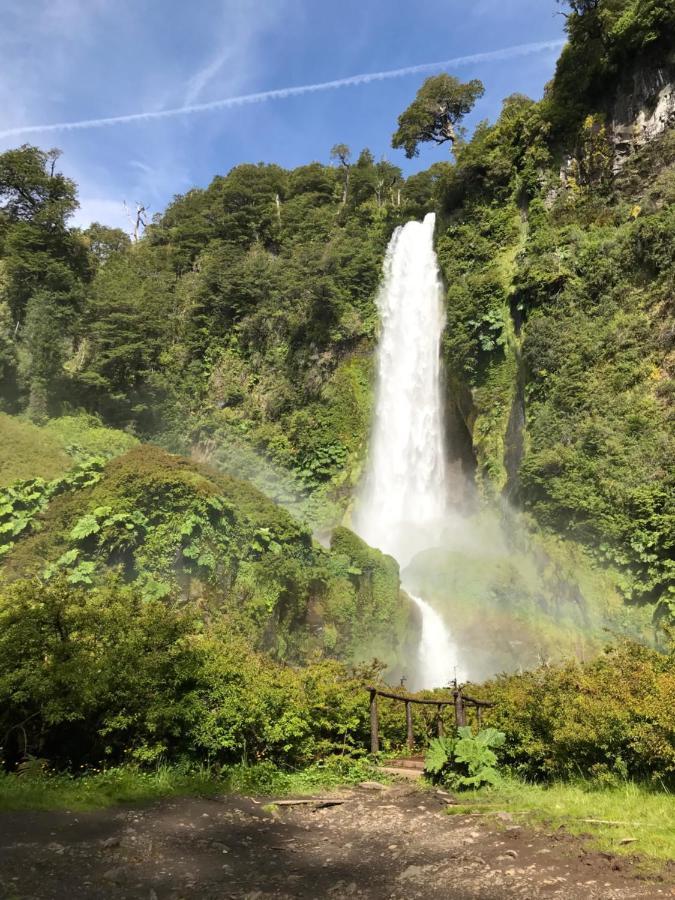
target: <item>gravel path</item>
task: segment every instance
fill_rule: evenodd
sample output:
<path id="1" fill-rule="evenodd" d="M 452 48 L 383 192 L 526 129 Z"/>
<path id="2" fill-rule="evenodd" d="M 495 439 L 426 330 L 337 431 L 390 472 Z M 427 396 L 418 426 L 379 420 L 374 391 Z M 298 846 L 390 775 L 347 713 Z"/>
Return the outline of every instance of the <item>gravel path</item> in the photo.
<path id="1" fill-rule="evenodd" d="M 640 879 L 627 861 L 602 854 L 585 852 L 580 841 L 558 833 L 536 832 L 517 826 L 506 812 L 497 820 L 478 817 L 444 815 L 442 798 L 411 785 L 395 785 L 387 788 L 361 787 L 323 797 L 324 804 L 270 807 L 267 802 L 239 796 L 165 801 L 140 809 L 117 808 L 86 813 L 50 812 L 7 813 L 0 815 L 0 896 L 5 900 L 139 900 L 244 900 L 289 900 L 299 898 L 367 898 L 371 900 L 408 900 L 436 898 L 463 900 L 500 900 L 510 898 L 564 898 L 568 900 L 610 900 L 675 897 L 675 879 L 653 884 Z"/>

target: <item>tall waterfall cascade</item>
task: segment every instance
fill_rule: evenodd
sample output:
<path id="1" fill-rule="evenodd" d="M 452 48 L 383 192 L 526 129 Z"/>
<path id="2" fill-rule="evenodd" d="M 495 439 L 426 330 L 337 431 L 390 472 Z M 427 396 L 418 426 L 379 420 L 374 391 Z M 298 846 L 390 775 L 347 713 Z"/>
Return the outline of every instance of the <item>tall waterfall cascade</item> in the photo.
<path id="1" fill-rule="evenodd" d="M 377 376 L 376 406 L 367 467 L 354 518 L 355 531 L 371 545 L 395 557 L 403 569 L 418 552 L 435 546 L 449 507 L 440 365 L 440 343 L 444 325 L 443 293 L 433 242 L 435 215 L 430 212 L 422 223 L 413 221 L 395 230 L 385 256 L 383 281 L 376 301 L 381 319 Z M 457 658 L 448 629 L 438 613 L 421 598 L 413 597 L 423 619 L 417 679 L 425 688 L 448 684 Z"/>

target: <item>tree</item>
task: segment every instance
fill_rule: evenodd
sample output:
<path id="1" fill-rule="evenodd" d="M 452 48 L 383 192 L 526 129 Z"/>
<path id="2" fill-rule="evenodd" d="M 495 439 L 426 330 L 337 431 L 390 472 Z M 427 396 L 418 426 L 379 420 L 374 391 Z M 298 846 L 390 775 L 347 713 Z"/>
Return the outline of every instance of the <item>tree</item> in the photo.
<path id="1" fill-rule="evenodd" d="M 28 415 L 39 421 L 56 409 L 64 379 L 64 365 L 73 337 L 77 332 L 85 284 L 93 273 L 92 259 L 81 231 L 68 227 L 68 220 L 78 207 L 76 185 L 56 169 L 60 154 L 58 150 L 43 151 L 36 147 L 25 145 L 0 154 L 0 313 L 0 385 L 7 408 L 15 407 L 19 395 L 18 386 L 26 387 L 29 397 Z"/>
<path id="2" fill-rule="evenodd" d="M 387 160 L 383 159 L 375 165 L 376 177 L 375 192 L 378 208 L 386 205 L 388 195 L 392 205 L 400 205 L 400 187 L 403 182 L 402 174 L 400 168 L 390 163 Z"/>
<path id="3" fill-rule="evenodd" d="M 61 311 L 58 297 L 46 291 L 40 291 L 31 297 L 27 305 L 25 329 L 25 344 L 28 350 L 30 359 L 27 376 L 29 391 L 28 415 L 34 421 L 39 423 L 46 419 L 52 410 L 55 397 L 58 393 L 60 379 L 63 373 L 64 349 L 65 342 Z"/>
<path id="4" fill-rule="evenodd" d="M 10 308 L 7 303 L 0 299 L 0 410 L 13 411 L 17 396 L 17 373 L 18 357 Z"/>
<path id="5" fill-rule="evenodd" d="M 419 143 L 431 141 L 440 144 L 450 141 L 453 145 L 456 138 L 455 126 L 473 107 L 475 103 L 484 93 L 484 85 L 478 80 L 472 80 L 466 83 L 460 82 L 457 78 L 444 73 L 426 80 L 419 90 L 413 103 L 399 116 L 398 123 L 399 127 L 392 137 L 392 147 L 403 148 L 408 159 L 419 155 Z"/>
<path id="6" fill-rule="evenodd" d="M 145 229 L 148 223 L 148 219 L 149 207 L 147 207 L 139 201 L 137 201 L 134 213 L 132 214 L 125 201 L 124 205 L 132 230 L 134 244 L 138 241 L 141 234 Z"/>
<path id="7" fill-rule="evenodd" d="M 351 186 L 351 206 L 357 206 L 372 198 L 376 191 L 377 174 L 373 155 L 369 149 L 365 148 L 359 155 L 356 163 L 352 168 L 350 180 Z"/>
<path id="8" fill-rule="evenodd" d="M 245 248 L 257 242 L 266 247 L 274 247 L 278 239 L 279 218 L 277 198 L 281 201 L 285 194 L 285 177 L 282 169 L 275 165 L 243 164 L 237 166 L 224 178 L 215 178 L 207 192 L 214 195 L 217 211 L 215 223 L 216 227 L 216 236 Z"/>
<path id="9" fill-rule="evenodd" d="M 82 369 L 77 372 L 76 379 L 89 407 L 102 414 L 107 420 L 119 425 L 135 424 L 145 427 L 151 421 L 159 402 L 157 392 L 151 383 L 160 366 L 161 353 L 169 351 L 173 334 L 175 276 L 170 267 L 168 255 L 164 249 L 154 247 L 141 239 L 133 250 L 114 254 L 99 268 L 91 286 L 84 316 L 88 349 Z"/>
<path id="10" fill-rule="evenodd" d="M 75 183 L 54 169 L 61 154 L 60 150 L 43 151 L 34 146 L 24 145 L 17 149 L 0 154 L 0 210 L 3 218 L 10 222 L 27 221 L 53 229 L 63 229 L 66 221 L 78 207 Z"/>
<path id="11" fill-rule="evenodd" d="M 342 170 L 343 180 L 343 186 L 342 205 L 344 206 L 347 201 L 350 173 L 350 167 L 351 149 L 345 144 L 335 144 L 330 152 L 330 157 L 338 162 Z"/>
<path id="12" fill-rule="evenodd" d="M 48 152 L 27 145 L 0 155 L 0 237 L 4 261 L 3 298 L 8 302 L 15 322 L 22 322 L 29 297 L 42 290 L 60 294 L 64 297 L 73 293 L 75 283 L 88 275 L 88 262 L 86 247 L 79 234 L 68 229 L 67 220 L 78 206 L 75 183 L 54 169 L 60 154 L 56 149 Z"/>
<path id="13" fill-rule="evenodd" d="M 570 7 L 576 15 L 580 16 L 590 12 L 595 12 L 599 6 L 599 0 L 557 0 L 557 3 L 566 5 Z"/>
<path id="14" fill-rule="evenodd" d="M 109 227 L 94 221 L 83 233 L 89 250 L 95 261 L 96 265 L 102 265 L 113 255 L 124 251 L 129 248 L 131 241 L 130 237 L 123 229 Z"/>

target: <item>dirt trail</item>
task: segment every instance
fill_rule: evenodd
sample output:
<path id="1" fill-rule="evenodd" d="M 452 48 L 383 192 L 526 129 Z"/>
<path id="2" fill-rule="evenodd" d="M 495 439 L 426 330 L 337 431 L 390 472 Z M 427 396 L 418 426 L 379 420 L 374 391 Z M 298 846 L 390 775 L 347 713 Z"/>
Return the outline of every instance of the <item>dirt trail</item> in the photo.
<path id="1" fill-rule="evenodd" d="M 559 834 L 547 835 L 517 826 L 506 813 L 498 822 L 475 817 L 443 815 L 442 798 L 409 785 L 396 785 L 383 790 L 361 787 L 324 797 L 344 800 L 342 804 L 317 808 L 308 805 L 279 807 L 273 812 L 263 801 L 231 796 L 166 801 L 138 809 L 118 808 L 87 813 L 49 812 L 8 813 L 0 815 L 0 896 L 5 900 L 138 900 L 244 900 L 287 900 L 299 898 L 365 898 L 369 900 L 408 900 L 434 898 L 464 900 L 500 900 L 508 898 L 553 898 L 603 900 L 675 897 L 675 882 L 649 883 L 639 879 L 626 861 L 584 851 L 579 841 Z"/>

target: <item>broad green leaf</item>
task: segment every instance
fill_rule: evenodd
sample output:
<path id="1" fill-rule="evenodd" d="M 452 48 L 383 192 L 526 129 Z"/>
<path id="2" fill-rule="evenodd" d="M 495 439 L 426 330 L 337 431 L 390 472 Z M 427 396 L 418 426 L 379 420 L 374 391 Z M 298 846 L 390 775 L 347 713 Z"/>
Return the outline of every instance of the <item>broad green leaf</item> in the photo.
<path id="1" fill-rule="evenodd" d="M 71 573 L 67 579 L 68 583 L 75 585 L 78 584 L 85 584 L 89 585 L 93 583 L 92 576 L 95 570 L 95 563 L 91 561 L 86 561 L 79 564 Z"/>
<path id="2" fill-rule="evenodd" d="M 79 554 L 79 549 L 74 548 L 67 551 L 59 557 L 56 563 L 57 566 L 61 567 L 65 567 L 71 565 L 77 558 Z"/>
<path id="3" fill-rule="evenodd" d="M 70 532 L 70 538 L 73 540 L 80 540 L 99 532 L 101 527 L 94 515 L 86 515 L 81 517 Z"/>
<path id="4" fill-rule="evenodd" d="M 433 775 L 439 775 L 451 760 L 454 745 L 454 741 L 450 739 L 440 738 L 436 738 L 431 740 L 425 759 L 425 770 Z"/>

